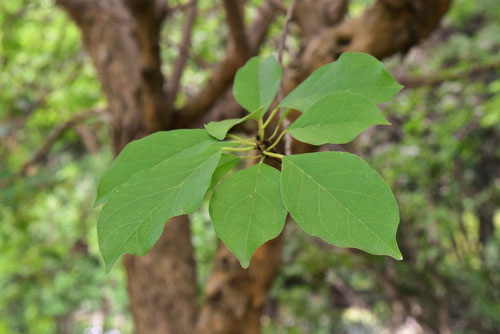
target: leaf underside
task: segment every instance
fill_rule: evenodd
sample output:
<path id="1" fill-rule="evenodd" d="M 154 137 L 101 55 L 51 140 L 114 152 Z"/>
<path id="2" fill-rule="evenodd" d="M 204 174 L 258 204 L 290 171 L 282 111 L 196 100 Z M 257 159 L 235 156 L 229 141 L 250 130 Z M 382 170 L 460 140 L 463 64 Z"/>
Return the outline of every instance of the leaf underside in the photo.
<path id="1" fill-rule="evenodd" d="M 102 209 L 97 225 L 100 248 L 106 264 L 106 269 L 108 272 L 121 254 L 128 253 L 140 256 L 145 255 L 159 238 L 163 230 L 164 223 L 171 217 L 195 212 L 199 207 L 211 182 L 213 173 L 221 156 L 220 143 L 214 143 L 200 152 L 197 146 L 183 156 L 172 159 L 168 159 L 152 168 L 139 173 L 113 191 L 108 201 Z"/>
<path id="2" fill-rule="evenodd" d="M 257 57 L 251 58 L 243 67 L 239 69 L 235 77 L 233 89 L 233 94 L 237 102 L 250 113 L 262 108 L 265 110 L 270 106 L 279 88 L 282 75 L 281 67 L 273 55 L 264 59 Z"/>
<path id="3" fill-rule="evenodd" d="M 354 155 L 342 152 L 320 152 L 283 157 L 281 187 L 283 203 L 295 221 L 309 234 L 320 237 L 326 241 L 336 246 L 358 248 L 372 254 L 381 255 L 388 255 L 397 259 L 403 259 L 396 242 L 396 232 L 399 221 L 399 214 L 396 202 L 388 186 L 383 180 L 366 162 Z"/>
<path id="4" fill-rule="evenodd" d="M 320 100 L 314 104 L 308 109 L 288 128 L 288 132 L 297 140 L 314 145 L 320 145 L 328 143 L 337 144 L 343 144 L 349 142 L 370 126 L 380 124 L 389 124 L 382 115 L 374 103 L 360 95 L 346 92 L 342 92 L 329 95 Z"/>
<path id="5" fill-rule="evenodd" d="M 195 146 L 204 143 L 208 145 L 216 141 L 207 134 L 205 130 L 198 130 L 182 129 L 163 132 L 157 132 L 142 139 L 133 141 L 125 147 L 115 160 L 110 168 L 103 175 L 100 180 L 97 193 L 96 204 L 104 203 L 109 197 L 112 191 L 138 173 L 151 168 L 161 163 L 180 155 Z"/>
<path id="6" fill-rule="evenodd" d="M 258 164 L 233 174 L 225 179 L 215 191 L 210 204 L 210 215 L 217 235 L 227 246 L 240 262 L 243 268 L 247 268 L 254 252 L 265 242 L 278 236 L 283 229 L 287 213 L 282 203 L 280 189 L 280 173 L 275 169 L 264 164 Z"/>
<path id="7" fill-rule="evenodd" d="M 338 92 L 349 92 L 358 94 L 368 99 L 377 104 L 391 100 L 402 88 L 402 87 L 384 68 L 382 63 L 372 56 L 364 53 L 356 53 L 346 52 L 341 55 L 337 61 L 323 66 L 318 69 L 314 72 L 285 98 L 279 105 L 282 106 L 296 109 L 303 112 L 310 108 L 312 105 L 326 96 Z"/>

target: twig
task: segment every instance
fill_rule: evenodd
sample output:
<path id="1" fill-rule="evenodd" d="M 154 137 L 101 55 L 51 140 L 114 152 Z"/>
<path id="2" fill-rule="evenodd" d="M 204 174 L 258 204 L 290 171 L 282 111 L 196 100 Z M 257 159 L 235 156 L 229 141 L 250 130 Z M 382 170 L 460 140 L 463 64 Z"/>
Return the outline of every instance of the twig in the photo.
<path id="1" fill-rule="evenodd" d="M 43 144 L 36 152 L 31 159 L 25 162 L 18 173 L 19 176 L 25 176 L 29 168 L 33 166 L 49 153 L 50 149 L 53 145 L 62 135 L 65 131 L 83 121 L 87 119 L 95 116 L 103 112 L 103 110 L 92 110 L 83 112 L 74 115 L 68 120 L 58 126 L 49 134 L 47 138 Z"/>
<path id="2" fill-rule="evenodd" d="M 186 15 L 185 21 L 182 30 L 182 37 L 181 42 L 179 48 L 179 52 L 177 57 L 175 63 L 169 82 L 168 97 L 168 103 L 167 110 L 171 110 L 171 109 L 174 104 L 180 84 L 180 81 L 186 65 L 190 48 L 192 31 L 197 12 L 197 0 L 191 0 L 188 4 L 188 9 Z"/>

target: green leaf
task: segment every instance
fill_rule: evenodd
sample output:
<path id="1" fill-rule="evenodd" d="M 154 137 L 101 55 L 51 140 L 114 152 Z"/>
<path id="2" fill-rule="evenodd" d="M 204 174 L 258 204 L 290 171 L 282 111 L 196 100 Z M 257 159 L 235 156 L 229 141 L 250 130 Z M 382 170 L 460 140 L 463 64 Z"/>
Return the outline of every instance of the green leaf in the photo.
<path id="1" fill-rule="evenodd" d="M 282 74 L 281 68 L 274 55 L 264 59 L 258 57 L 254 57 L 247 62 L 243 67 L 239 69 L 234 79 L 233 94 L 238 103 L 249 112 L 253 112 L 261 108 L 265 110 L 269 107 L 278 91 Z"/>
<path id="2" fill-rule="evenodd" d="M 212 121 L 205 125 L 206 132 L 215 138 L 219 140 L 223 140 L 226 136 L 229 131 L 232 127 L 245 121 L 251 119 L 257 120 L 261 118 L 263 114 L 264 108 L 260 108 L 245 117 L 233 119 L 228 119 L 220 121 Z"/>
<path id="3" fill-rule="evenodd" d="M 209 211 L 217 235 L 238 259 L 244 268 L 248 267 L 251 257 L 258 247 L 267 241 L 278 236 L 283 229 L 287 213 L 282 203 L 280 191 L 280 173 L 272 167 L 262 164 L 258 164 L 233 174 L 225 179 L 215 191 L 211 201 Z"/>
<path id="4" fill-rule="evenodd" d="M 396 232 L 399 221 L 398 207 L 389 187 L 384 181 L 365 161 L 354 155 L 342 152 L 320 152 L 282 157 L 282 165 L 281 188 L 284 205 L 298 224 L 309 234 L 320 237 L 333 245 L 343 247 L 354 247 L 376 255 L 388 255 L 398 259 L 403 259 L 396 242 Z"/>
<path id="5" fill-rule="evenodd" d="M 370 126 L 380 124 L 389 124 L 382 115 L 374 103 L 360 95 L 345 92 L 333 94 L 325 97 L 314 104 L 308 109 L 288 128 L 288 132 L 297 140 L 314 145 L 320 145 L 328 143 L 337 144 L 343 144 L 349 142 Z"/>
<path id="6" fill-rule="evenodd" d="M 102 209 L 97 225 L 99 245 L 106 264 L 107 273 L 120 256 L 125 253 L 129 253 L 140 256 L 145 255 L 159 238 L 166 220 L 175 216 L 192 213 L 200 206 L 207 190 L 210 185 L 213 173 L 221 156 L 220 143 L 214 143 L 202 151 L 194 150 L 190 154 L 172 159 L 168 159 L 151 169 L 143 171 L 135 175 L 112 192 L 108 201 Z"/>
<path id="7" fill-rule="evenodd" d="M 326 96 L 336 92 L 351 92 L 361 95 L 375 103 L 382 103 L 390 100 L 403 88 L 384 68 L 382 63 L 372 56 L 364 53 L 343 53 L 337 61 L 323 66 L 318 69 L 314 72 L 282 101 L 280 105 L 296 109 L 303 112 L 308 109 L 316 102 Z"/>
<path id="8" fill-rule="evenodd" d="M 213 174 L 210 188 L 214 187 L 219 181 L 224 176 L 236 166 L 240 159 L 239 157 L 232 154 L 227 154 L 223 153 Z"/>
<path id="9" fill-rule="evenodd" d="M 171 131 L 154 133 L 142 139 L 133 141 L 126 146 L 114 161 L 110 169 L 104 173 L 100 180 L 97 193 L 96 204 L 104 203 L 109 197 L 112 191 L 141 171 L 149 169 L 167 160 L 172 159 L 199 144 L 203 143 L 208 145 L 216 141 L 211 137 L 203 129 L 183 129 Z"/>

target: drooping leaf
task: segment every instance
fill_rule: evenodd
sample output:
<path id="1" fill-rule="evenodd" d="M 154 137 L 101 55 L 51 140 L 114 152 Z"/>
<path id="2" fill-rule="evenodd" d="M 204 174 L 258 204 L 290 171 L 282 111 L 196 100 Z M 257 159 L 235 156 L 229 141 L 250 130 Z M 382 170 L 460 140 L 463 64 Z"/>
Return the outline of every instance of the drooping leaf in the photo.
<path id="1" fill-rule="evenodd" d="M 104 203 L 108 198 L 112 191 L 138 173 L 144 170 L 149 169 L 169 159 L 171 159 L 199 144 L 204 143 L 208 145 L 216 141 L 211 137 L 203 129 L 183 129 L 163 132 L 157 132 L 142 139 L 133 141 L 126 146 L 114 161 L 110 169 L 104 173 L 100 180 L 97 193 L 96 204 Z"/>
<path id="2" fill-rule="evenodd" d="M 135 175 L 112 192 L 107 202 L 102 209 L 97 225 L 99 245 L 106 264 L 106 271 L 109 271 L 120 255 L 129 253 L 140 256 L 144 255 L 150 250 L 161 234 L 166 220 L 175 216 L 192 213 L 200 206 L 207 190 L 210 185 L 213 173 L 221 156 L 220 143 L 214 143 L 201 151 L 195 151 L 190 154 L 172 159 L 168 159 L 152 168 L 143 171 Z"/>
<path id="3" fill-rule="evenodd" d="M 396 232 L 399 221 L 399 216 L 397 204 L 388 186 L 378 174 L 365 162 L 357 156 L 343 152 L 321 152 L 289 156 L 283 157 L 281 183 L 283 203 L 295 221 L 309 234 L 320 237 L 333 245 L 343 247 L 354 247 L 376 255 L 388 255 L 398 259 L 402 258 L 396 242 Z"/>
<path id="4" fill-rule="evenodd" d="M 229 131 L 232 127 L 245 121 L 251 119 L 257 119 L 261 118 L 264 110 L 264 108 L 260 108 L 245 117 L 233 119 L 228 119 L 220 121 L 212 121 L 205 125 L 206 132 L 215 138 L 219 140 L 223 140 L 226 136 Z"/>
<path id="5" fill-rule="evenodd" d="M 343 144 L 349 142 L 370 126 L 380 124 L 389 124 L 382 115 L 374 103 L 360 95 L 346 92 L 342 92 L 329 95 L 318 101 L 308 109 L 288 128 L 288 132 L 295 138 L 300 141 L 314 145 L 320 145 L 328 143 L 337 144 Z"/>
<path id="6" fill-rule="evenodd" d="M 216 188 L 210 204 L 210 215 L 217 235 L 238 259 L 244 268 L 248 267 L 251 257 L 258 247 L 267 241 L 276 237 L 283 229 L 286 217 L 286 211 L 281 200 L 280 187 L 280 173 L 272 167 L 262 164 L 258 164 L 233 174 L 226 179 Z"/>
<path id="7" fill-rule="evenodd" d="M 274 55 L 266 58 L 253 57 L 241 68 L 237 71 L 234 81 L 233 94 L 237 102 L 249 112 L 253 112 L 261 108 L 265 110 L 269 107 L 278 91 L 282 74 L 281 68 Z"/>
<path id="8" fill-rule="evenodd" d="M 337 61 L 323 66 L 318 69 L 314 72 L 282 101 L 280 105 L 296 109 L 303 112 L 316 102 L 326 96 L 336 92 L 351 92 L 361 95 L 375 103 L 380 103 L 385 102 L 393 98 L 402 88 L 402 87 L 384 68 L 382 63 L 372 56 L 364 53 L 343 53 Z"/>
<path id="9" fill-rule="evenodd" d="M 239 161 L 240 159 L 239 157 L 232 154 L 227 154 L 223 153 L 214 172 L 212 177 L 211 188 L 217 184 L 221 178 L 225 176 L 228 172 L 234 168 Z"/>

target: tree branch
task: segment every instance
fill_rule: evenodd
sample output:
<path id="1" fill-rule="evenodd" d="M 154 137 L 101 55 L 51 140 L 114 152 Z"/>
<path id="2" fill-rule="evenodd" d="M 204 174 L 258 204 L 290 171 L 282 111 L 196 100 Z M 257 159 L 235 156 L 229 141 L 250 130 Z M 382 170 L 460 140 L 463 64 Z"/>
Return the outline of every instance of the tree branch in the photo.
<path id="1" fill-rule="evenodd" d="M 67 130 L 84 121 L 92 117 L 97 116 L 105 112 L 102 110 L 91 110 L 89 111 L 82 112 L 74 115 L 69 119 L 63 123 L 54 128 L 40 148 L 34 154 L 31 159 L 25 162 L 18 173 L 19 176 L 25 176 L 29 168 L 33 166 L 45 157 L 47 156 L 51 148 L 54 144 Z"/>
<path id="2" fill-rule="evenodd" d="M 244 5 L 241 1 L 233 0 L 224 0 L 224 7 L 226 14 L 226 19 L 228 23 L 229 29 L 236 51 L 241 59 L 249 57 L 250 52 L 250 46 L 249 46 L 245 30 L 244 21 Z"/>
<path id="3" fill-rule="evenodd" d="M 182 30 L 182 38 L 179 47 L 179 52 L 169 81 L 167 110 L 170 110 L 174 104 L 179 89 L 181 77 L 188 59 L 191 41 L 192 30 L 197 12 L 197 0 L 191 0 L 188 4 L 184 24 Z"/>

